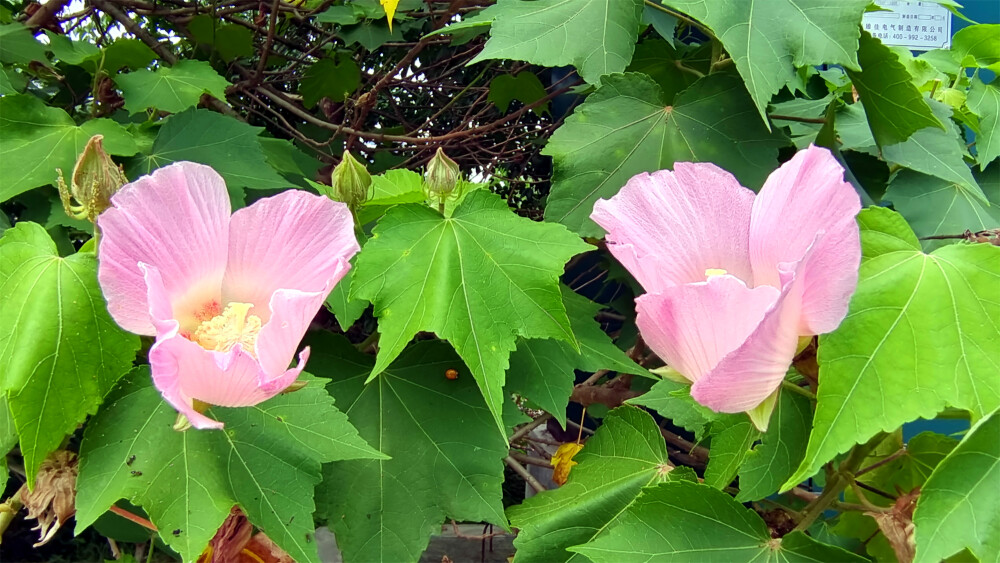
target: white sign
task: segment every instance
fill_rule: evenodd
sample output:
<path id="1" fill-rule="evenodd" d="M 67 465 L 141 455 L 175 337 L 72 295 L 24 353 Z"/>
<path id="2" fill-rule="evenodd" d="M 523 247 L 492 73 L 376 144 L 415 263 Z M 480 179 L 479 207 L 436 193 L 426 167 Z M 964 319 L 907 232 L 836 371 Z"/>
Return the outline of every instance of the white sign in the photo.
<path id="1" fill-rule="evenodd" d="M 878 0 L 877 4 L 888 11 L 865 12 L 861 22 L 864 29 L 887 45 L 903 46 L 909 49 L 925 51 L 940 48 L 950 48 L 951 32 L 951 11 L 935 2 L 925 1 L 889 0 Z"/>

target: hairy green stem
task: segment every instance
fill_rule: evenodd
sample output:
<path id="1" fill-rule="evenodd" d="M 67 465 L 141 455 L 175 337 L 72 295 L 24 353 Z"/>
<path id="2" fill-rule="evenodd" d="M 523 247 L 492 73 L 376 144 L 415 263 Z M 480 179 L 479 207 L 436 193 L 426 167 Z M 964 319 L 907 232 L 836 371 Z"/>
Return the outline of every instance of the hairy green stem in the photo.
<path id="1" fill-rule="evenodd" d="M 811 401 L 815 402 L 817 399 L 816 395 L 804 388 L 791 382 L 786 380 L 782 380 L 781 384 L 782 388 L 788 389 L 790 391 L 801 395 L 807 398 Z"/>

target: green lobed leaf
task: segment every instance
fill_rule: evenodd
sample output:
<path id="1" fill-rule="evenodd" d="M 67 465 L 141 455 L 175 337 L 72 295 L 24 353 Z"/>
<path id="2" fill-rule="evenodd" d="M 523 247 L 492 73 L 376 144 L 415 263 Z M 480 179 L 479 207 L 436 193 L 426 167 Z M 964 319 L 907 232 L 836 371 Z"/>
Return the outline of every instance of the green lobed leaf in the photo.
<path id="1" fill-rule="evenodd" d="M 882 147 L 885 160 L 917 171 L 944 179 L 956 184 L 971 196 L 986 204 L 986 198 L 964 159 L 967 152 L 957 125 L 951 120 L 952 110 L 946 105 L 934 100 L 927 100 L 935 114 L 945 125 L 943 129 L 932 127 L 923 128 L 913 133 L 907 141 Z"/>
<path id="2" fill-rule="evenodd" d="M 565 551 L 569 547 L 603 537 L 645 488 L 669 480 L 694 479 L 693 472 L 686 468 L 674 468 L 670 465 L 664 441 L 653 418 L 639 408 L 624 406 L 613 410 L 605 417 L 603 423 L 574 458 L 579 464 L 573 467 L 566 484 L 556 489 L 546 491 L 525 500 L 523 504 L 507 508 L 511 524 L 520 530 L 515 542 L 517 563 L 585 562 L 584 557 Z"/>
<path id="3" fill-rule="evenodd" d="M 908 170 L 901 170 L 892 177 L 884 198 L 892 202 L 894 208 L 906 218 L 916 235 L 922 237 L 937 235 L 960 235 L 967 230 L 976 231 L 1000 227 L 1000 183 L 990 184 L 983 182 L 982 186 L 990 203 L 988 207 L 960 185 L 935 177 Z"/>
<path id="4" fill-rule="evenodd" d="M 600 88 L 586 99 L 552 136 L 542 153 L 554 157 L 553 185 L 545 211 L 546 220 L 562 223 L 584 236 L 603 237 L 603 231 L 588 218 L 597 199 L 612 197 L 634 174 L 669 168 L 677 161 L 713 163 L 733 173 L 746 186 L 757 189 L 777 164 L 777 149 L 786 143 L 779 134 L 768 132 L 754 114 L 754 109 L 742 83 L 735 76 L 719 73 L 704 77 L 676 96 L 672 106 L 668 104 L 660 87 L 649 76 L 630 73 L 605 77 Z"/>
<path id="5" fill-rule="evenodd" d="M 987 165 L 1000 155 L 1000 90 L 997 86 L 996 81 L 986 84 L 977 76 L 972 79 L 972 84 L 968 94 L 967 103 L 968 108 L 979 117 L 980 130 L 976 138 L 977 161 L 981 169 L 985 169 Z"/>
<path id="6" fill-rule="evenodd" d="M 37 469 L 46 456 L 63 442 L 89 414 L 93 414 L 114 383 L 129 370 L 139 346 L 139 339 L 117 327 L 108 313 L 97 279 L 97 261 L 94 253 L 77 253 L 62 259 L 47 232 L 38 223 L 22 222 L 6 231 L 0 242 L 0 320 L 0 365 L 4 366 L 0 383 L 0 395 L 6 397 L 20 441 L 29 486 L 33 486 Z"/>
<path id="7" fill-rule="evenodd" d="M 93 135 L 104 135 L 104 150 L 113 155 L 127 156 L 135 154 L 138 149 L 130 134 L 120 125 L 109 119 L 91 119 L 78 126 L 68 114 L 61 109 L 47 106 L 37 97 L 25 94 L 3 96 L 0 100 L 0 161 L 19 165 L 0 166 L 0 201 L 4 201 L 32 188 L 56 183 L 57 174 L 56 169 L 61 169 L 67 178 L 71 175 L 78 156 Z"/>
<path id="8" fill-rule="evenodd" d="M 350 297 L 350 291 L 353 283 L 356 261 L 356 257 L 352 257 L 351 262 L 352 267 L 331 292 L 325 301 L 325 305 L 334 315 L 342 331 L 346 332 L 361 316 L 370 304 L 368 300 Z"/>
<path id="9" fill-rule="evenodd" d="M 638 44 L 631 62 L 626 71 L 645 74 L 654 80 L 662 90 L 662 102 L 668 105 L 672 105 L 676 95 L 693 84 L 698 78 L 695 74 L 683 71 L 678 65 L 683 64 L 688 67 L 707 72 L 710 65 L 710 47 L 703 46 L 689 46 L 681 43 L 676 48 L 666 41 L 656 39 L 644 41 Z"/>
<path id="10" fill-rule="evenodd" d="M 177 161 L 192 161 L 212 166 L 225 180 L 230 190 L 242 187 L 255 188 L 281 188 L 289 186 L 289 182 L 283 178 L 269 165 L 260 144 L 258 136 L 264 128 L 254 127 L 230 117 L 209 110 L 193 108 L 167 118 L 158 133 L 151 152 L 134 160 L 126 170 L 132 178 L 149 173 L 158 168 Z"/>
<path id="11" fill-rule="evenodd" d="M 847 70 L 865 108 L 870 126 L 878 145 L 884 147 L 906 141 L 914 132 L 929 127 L 943 128 L 942 122 L 934 114 L 895 52 L 865 31 L 862 31 L 858 56 L 861 67 L 861 72 Z"/>
<path id="12" fill-rule="evenodd" d="M 1000 24 L 979 24 L 966 27 L 955 33 L 952 39 L 952 56 L 964 67 L 976 67 L 985 68 L 994 72 L 1000 72 Z"/>
<path id="13" fill-rule="evenodd" d="M 193 38 L 198 44 L 215 51 L 224 61 L 229 62 L 242 57 L 249 57 L 254 54 L 253 39 L 253 31 L 243 26 L 230 23 L 221 23 L 219 19 L 213 15 L 200 15 L 195 17 L 187 24 L 187 28 Z"/>
<path id="14" fill-rule="evenodd" d="M 750 451 L 751 446 L 760 438 L 760 433 L 749 419 L 744 418 L 713 424 L 709 462 L 704 475 L 704 482 L 708 485 L 718 489 L 723 489 L 731 483 Z"/>
<path id="15" fill-rule="evenodd" d="M 566 286 L 561 286 L 562 296 L 574 335 L 578 338 L 580 348 L 578 352 L 565 342 L 551 339 L 520 339 L 510 357 L 510 363 L 506 376 L 506 389 L 518 393 L 531 400 L 534 404 L 552 414 L 565 429 L 566 420 L 565 410 L 575 382 L 575 370 L 594 372 L 603 369 L 625 373 L 651 375 L 643 368 L 633 362 L 611 339 L 594 319 L 601 306 L 574 292 Z"/>
<path id="16" fill-rule="evenodd" d="M 216 72 L 208 62 L 193 60 L 181 60 L 171 67 L 162 66 L 154 71 L 142 69 L 114 77 L 115 82 L 121 90 L 125 105 L 125 109 L 132 113 L 138 113 L 150 108 L 172 113 L 178 113 L 197 105 L 202 95 L 206 94 L 225 100 L 225 90 L 231 84 Z"/>
<path id="17" fill-rule="evenodd" d="M 325 11 L 316 16 L 316 22 L 321 23 L 328 23 L 342 25 L 350 25 L 358 22 L 362 16 L 354 6 L 345 5 L 343 6 L 334 6 L 330 7 Z"/>
<path id="18" fill-rule="evenodd" d="M 816 472 L 826 461 L 883 431 L 891 430 L 919 417 L 932 418 L 946 406 L 967 409 L 979 418 L 1000 405 L 1000 380 L 993 376 L 1000 368 L 1000 361 L 992 351 L 1000 336 L 1000 302 L 995 301 L 996 287 L 1000 287 L 1000 247 L 984 244 L 949 245 L 926 255 L 901 216 L 884 208 L 870 208 L 860 213 L 863 255 L 859 282 L 847 316 L 837 330 L 820 338 L 819 352 L 820 378 L 817 407 L 807 452 L 797 471 L 782 487 L 787 490 Z"/>
<path id="19" fill-rule="evenodd" d="M 537 0 L 530 2 L 519 0 L 499 0 L 496 4 L 487 8 L 476 20 L 492 19 L 490 37 L 483 49 L 469 64 L 492 59 L 513 59 L 549 67 L 574 66 L 585 81 L 592 84 L 598 83 L 602 76 L 623 71 L 631 59 L 641 23 L 643 2 L 639 0 Z"/>
<path id="20" fill-rule="evenodd" d="M 156 58 L 156 54 L 144 43 L 140 40 L 131 38 L 118 38 L 103 51 L 103 69 L 111 73 L 115 73 L 124 67 L 134 70 L 146 68 Z"/>
<path id="21" fill-rule="evenodd" d="M 861 18 L 869 2 L 865 0 L 849 0 L 832 3 L 821 0 L 774 0 L 767 2 L 746 2 L 742 0 L 666 0 L 662 3 L 673 7 L 709 26 L 721 41 L 732 58 L 764 122 L 769 126 L 766 116 L 767 106 L 773 95 L 796 79 L 796 67 L 824 64 L 839 64 L 852 69 L 859 68 L 856 56 Z"/>
<path id="22" fill-rule="evenodd" d="M 252 523 L 297 561 L 319 562 L 313 538 L 313 489 L 320 481 L 321 462 L 383 457 L 360 438 L 343 413 L 338 410 L 318 379 L 305 375 L 306 387 L 250 407 L 228 408 L 212 407 L 207 414 L 225 423 L 224 430 L 173 430 L 177 412 L 165 402 L 151 382 L 148 367 L 134 370 L 108 398 L 107 405 L 88 423 L 81 448 L 76 501 L 77 534 L 91 524 L 121 498 L 143 507 L 159 530 L 161 539 L 188 561 L 196 560 L 234 505 L 239 505 Z"/>
<path id="23" fill-rule="evenodd" d="M 29 63 L 33 61 L 46 61 L 45 46 L 37 40 L 26 26 L 17 22 L 0 25 L 0 62 L 7 63 Z"/>
<path id="24" fill-rule="evenodd" d="M 690 395 L 690 384 L 679 382 L 664 378 L 656 382 L 650 390 L 640 396 L 627 400 L 628 404 L 644 406 L 652 409 L 675 425 L 692 432 L 699 441 L 707 436 L 710 427 L 713 423 L 720 424 L 719 428 L 735 424 L 746 417 L 742 414 L 728 414 L 716 413 L 696 402 Z"/>
<path id="25" fill-rule="evenodd" d="M 678 24 L 678 19 L 660 7 L 653 4 L 645 4 L 643 12 L 643 23 L 650 25 L 654 28 L 661 38 L 667 41 L 672 47 L 674 44 L 674 38 Z"/>
<path id="26" fill-rule="evenodd" d="M 350 97 L 360 84 L 360 69 L 351 57 L 337 57 L 336 59 L 326 58 L 309 65 L 299 85 L 299 92 L 302 96 L 304 107 L 312 109 L 324 96 L 334 102 L 341 102 Z"/>
<path id="27" fill-rule="evenodd" d="M 645 490 L 638 500 L 625 510 L 607 534 L 586 544 L 574 546 L 569 550 L 582 554 L 595 563 L 619 563 L 623 561 L 686 561 L 729 563 L 736 561 L 813 561 L 862 562 L 866 560 L 837 547 L 820 543 L 799 531 L 793 532 L 779 539 L 772 538 L 765 522 L 756 512 L 743 506 L 726 493 L 698 483 L 679 481 L 663 483 Z"/>
<path id="28" fill-rule="evenodd" d="M 385 370 L 418 331 L 431 331 L 450 342 L 469 367 L 501 429 L 502 390 L 510 352 L 515 348 L 516 337 L 557 338 L 577 346 L 557 283 L 566 260 L 590 247 L 561 226 L 534 222 L 513 214 L 501 198 L 482 189 L 470 193 L 449 218 L 421 204 L 399 205 L 390 209 L 381 219 L 358 259 L 350 295 L 373 302 L 379 322 L 380 346 L 372 377 Z"/>
<path id="29" fill-rule="evenodd" d="M 781 392 L 767 430 L 761 437 L 761 442 L 752 449 L 746 456 L 738 471 L 740 490 L 736 497 L 737 501 L 744 502 L 762 499 L 776 492 L 795 471 L 805 454 L 812 414 L 809 400 L 797 393 Z"/>
<path id="30" fill-rule="evenodd" d="M 969 548 L 980 561 L 1000 561 L 1000 499 L 997 495 L 997 486 L 1000 481 L 1000 412 L 995 411 L 973 427 L 960 443 L 934 470 L 923 487 L 913 515 L 916 563 L 935 562 Z"/>
<path id="31" fill-rule="evenodd" d="M 496 77 L 490 82 L 488 100 L 494 104 L 502 113 L 507 113 L 511 101 L 516 100 L 526 105 L 536 102 L 547 95 L 545 89 L 541 82 L 533 72 L 523 71 L 516 74 L 502 74 Z M 531 110 L 539 116 L 548 111 L 550 103 L 546 103 Z"/>
<path id="32" fill-rule="evenodd" d="M 503 458 L 509 453 L 505 439 L 497 433 L 493 419 L 466 367 L 445 342 L 422 342 L 407 348 L 373 383 L 364 384 L 374 360 L 358 352 L 344 339 L 325 332 L 310 340 L 314 351 L 310 363 L 311 369 L 334 378 L 328 387 L 362 436 L 392 458 L 383 460 L 341 462 L 324 466 L 324 482 L 317 490 L 317 516 L 333 529 L 346 561 L 417 561 L 446 517 L 470 521 L 486 521 L 506 527 L 502 506 Z M 459 377 L 452 381 L 444 376 L 447 369 L 459 371 Z"/>
<path id="33" fill-rule="evenodd" d="M 45 34 L 49 41 L 49 49 L 52 53 L 55 60 L 61 61 L 73 65 L 79 65 L 88 59 L 100 56 L 101 49 L 88 41 L 74 41 L 64 35 L 54 33 L 49 30 L 45 30 Z"/>

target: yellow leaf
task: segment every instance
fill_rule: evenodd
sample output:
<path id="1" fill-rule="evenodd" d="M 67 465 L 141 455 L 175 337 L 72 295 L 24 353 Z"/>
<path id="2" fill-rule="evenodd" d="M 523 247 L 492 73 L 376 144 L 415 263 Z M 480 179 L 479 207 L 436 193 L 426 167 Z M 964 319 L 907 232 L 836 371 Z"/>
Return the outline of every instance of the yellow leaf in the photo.
<path id="1" fill-rule="evenodd" d="M 400 0 L 380 0 L 380 4 L 382 5 L 385 10 L 390 32 L 392 31 L 392 27 L 393 17 Z"/>
<path id="2" fill-rule="evenodd" d="M 551 463 L 554 467 L 553 477 L 553 481 L 561 486 L 567 481 L 570 471 L 578 462 L 574 461 L 573 457 L 583 448 L 583 444 L 573 443 L 564 443 L 558 449 L 551 459 Z"/>

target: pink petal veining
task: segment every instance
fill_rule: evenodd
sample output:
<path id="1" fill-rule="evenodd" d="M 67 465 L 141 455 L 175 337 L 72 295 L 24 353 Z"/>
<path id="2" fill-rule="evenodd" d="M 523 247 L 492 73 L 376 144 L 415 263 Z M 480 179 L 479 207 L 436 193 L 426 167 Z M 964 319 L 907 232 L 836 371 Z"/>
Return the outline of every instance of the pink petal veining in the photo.
<path id="1" fill-rule="evenodd" d="M 637 299 L 638 324 L 646 342 L 669 365 L 693 381 L 692 396 L 706 406 L 725 413 L 753 410 L 779 387 L 795 354 L 799 337 L 833 331 L 843 319 L 856 284 L 861 253 L 859 231 L 854 217 L 860 210 L 860 198 L 843 177 L 843 170 L 828 150 L 812 146 L 800 152 L 771 174 L 758 196 L 741 187 L 731 175 L 711 165 L 675 163 L 675 170 L 636 175 L 614 198 L 596 202 L 592 218 L 607 231 L 608 248 L 647 291 Z M 725 271 L 725 275 L 707 277 L 709 269 Z"/>
<path id="2" fill-rule="evenodd" d="M 193 401 L 228 407 L 252 406 L 281 392 L 299 377 L 309 356 L 308 347 L 300 352 L 295 367 L 289 367 L 308 326 L 331 290 L 350 268 L 349 259 L 359 250 L 350 211 L 343 204 L 295 189 L 261 200 L 231 216 L 225 182 L 211 168 L 193 163 L 176 163 L 126 186 L 112 198 L 112 207 L 100 216 L 99 279 L 114 319 L 126 329 L 157 337 L 149 353 L 153 382 L 167 401 L 199 428 L 222 428 L 222 424 L 197 411 Z M 229 348 L 208 350 L 189 338 L 201 322 L 221 313 L 229 302 L 252 304 L 251 313 L 263 321 L 251 351 L 238 343 Z"/>

